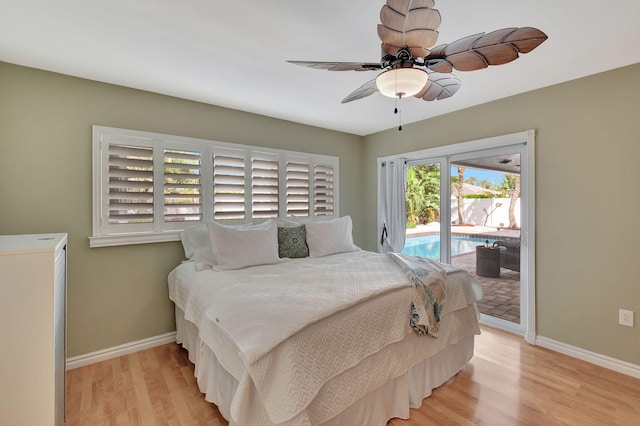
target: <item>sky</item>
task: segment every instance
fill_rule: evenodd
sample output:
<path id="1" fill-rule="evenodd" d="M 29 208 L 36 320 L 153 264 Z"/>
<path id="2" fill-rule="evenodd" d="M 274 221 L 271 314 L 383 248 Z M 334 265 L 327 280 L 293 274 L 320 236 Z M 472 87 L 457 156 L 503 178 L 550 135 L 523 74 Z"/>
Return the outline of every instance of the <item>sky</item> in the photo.
<path id="1" fill-rule="evenodd" d="M 471 177 L 475 177 L 478 182 L 485 180 L 497 184 L 501 184 L 505 175 L 504 173 L 500 172 L 495 172 L 477 169 L 473 169 L 467 167 L 464 172 L 465 182 Z M 452 166 L 451 171 L 451 176 L 457 176 L 457 168 Z"/>

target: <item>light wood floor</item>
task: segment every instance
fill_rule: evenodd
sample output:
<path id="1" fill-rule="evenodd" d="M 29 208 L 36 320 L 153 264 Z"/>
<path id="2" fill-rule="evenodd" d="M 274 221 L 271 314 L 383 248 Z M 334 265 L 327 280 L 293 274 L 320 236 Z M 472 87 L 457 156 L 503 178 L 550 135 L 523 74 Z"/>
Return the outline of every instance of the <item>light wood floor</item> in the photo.
<path id="1" fill-rule="evenodd" d="M 483 326 L 481 336 L 477 336 L 475 356 L 461 372 L 427 398 L 419 409 L 411 410 L 410 420 L 392 419 L 388 426 L 461 425 L 640 425 L 640 380 L 547 350 L 526 344 L 521 338 Z M 204 401 L 193 376 L 193 365 L 188 361 L 186 352 L 174 343 L 69 371 L 67 426 L 96 425 L 227 425 L 215 406 Z"/>

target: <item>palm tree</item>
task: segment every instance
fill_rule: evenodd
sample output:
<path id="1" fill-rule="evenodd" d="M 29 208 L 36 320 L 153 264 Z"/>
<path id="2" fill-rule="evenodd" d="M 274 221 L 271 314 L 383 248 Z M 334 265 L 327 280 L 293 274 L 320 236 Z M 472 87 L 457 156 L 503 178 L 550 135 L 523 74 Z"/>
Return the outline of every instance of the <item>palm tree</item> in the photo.
<path id="1" fill-rule="evenodd" d="M 509 229 L 517 229 L 518 227 L 517 221 L 515 215 L 515 209 L 517 201 L 520 195 L 520 175 L 507 173 L 505 176 L 503 183 L 503 188 L 507 193 L 510 199 L 509 210 Z"/>
<path id="2" fill-rule="evenodd" d="M 458 217 L 458 221 L 459 225 L 465 224 L 464 217 L 463 213 L 464 213 L 463 197 L 464 175 L 465 167 L 457 167 L 458 177 L 458 184 L 457 197 L 458 203 L 457 207 Z"/>

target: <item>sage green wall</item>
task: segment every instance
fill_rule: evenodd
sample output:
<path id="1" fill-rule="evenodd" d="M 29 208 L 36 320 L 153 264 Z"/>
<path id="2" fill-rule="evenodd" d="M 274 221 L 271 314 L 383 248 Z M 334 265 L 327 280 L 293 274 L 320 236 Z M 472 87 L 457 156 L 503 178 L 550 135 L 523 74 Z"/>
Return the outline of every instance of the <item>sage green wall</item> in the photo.
<path id="1" fill-rule="evenodd" d="M 390 130 L 365 137 L 363 156 L 365 169 L 364 190 L 366 211 L 376 212 L 377 157 L 523 131 L 536 129 L 536 293 L 537 334 L 583 349 L 640 365 L 640 325 L 637 317 L 635 329 L 618 326 L 618 308 L 632 309 L 640 316 L 640 287 L 638 254 L 640 250 L 640 199 L 638 192 L 640 181 L 640 114 L 640 64 L 631 66 L 497 101 L 403 127 L 403 131 Z M 365 248 L 376 249 L 376 214 L 365 215 Z M 411 107 L 429 108 L 428 104 L 416 104 Z"/>
<path id="2" fill-rule="evenodd" d="M 52 232 L 69 232 L 68 345 L 70 357 L 174 331 L 173 308 L 167 297 L 166 275 L 183 258 L 180 243 L 168 243 L 88 249 L 88 238 L 91 233 L 91 125 L 94 124 L 341 156 L 340 210 L 353 217 L 355 242 L 368 250 L 376 248 L 376 157 L 533 129 L 536 129 L 537 325 L 539 334 L 564 343 L 640 365 L 640 329 L 617 326 L 618 307 L 640 311 L 640 282 L 635 274 L 640 225 L 636 217 L 640 204 L 636 189 L 640 181 L 640 141 L 635 123 L 640 106 L 640 64 L 516 96 L 403 127 L 404 131 L 389 130 L 364 138 L 155 94 L 12 65 L 0 62 L 0 234 Z"/>
<path id="3" fill-rule="evenodd" d="M 355 244 L 362 244 L 364 231 L 361 204 L 362 169 L 361 156 L 363 141 L 360 137 L 146 92 L 18 66 L 0 62 L 0 234 L 67 232 L 69 236 L 68 287 L 68 356 L 75 356 L 174 331 L 173 304 L 168 300 L 167 273 L 184 258 L 180 242 L 89 249 L 89 239 L 92 229 L 91 128 L 93 124 L 276 148 L 340 156 L 340 214 L 353 216 Z"/>

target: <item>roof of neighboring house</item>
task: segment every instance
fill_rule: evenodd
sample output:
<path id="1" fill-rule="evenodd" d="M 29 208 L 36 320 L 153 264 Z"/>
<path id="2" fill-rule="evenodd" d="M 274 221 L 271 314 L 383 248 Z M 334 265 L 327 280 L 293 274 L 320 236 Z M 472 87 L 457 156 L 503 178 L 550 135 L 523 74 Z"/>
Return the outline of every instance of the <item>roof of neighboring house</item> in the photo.
<path id="1" fill-rule="evenodd" d="M 502 194 L 502 192 L 488 189 L 465 183 L 463 186 L 463 196 L 470 195 L 491 195 L 498 196 Z M 452 186 L 452 196 L 458 197 L 458 190 L 457 185 Z"/>

